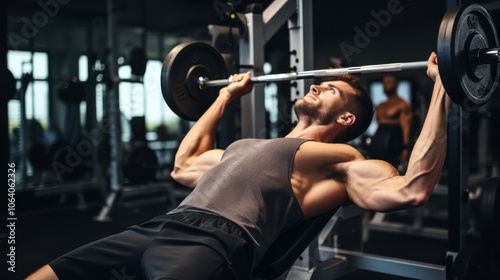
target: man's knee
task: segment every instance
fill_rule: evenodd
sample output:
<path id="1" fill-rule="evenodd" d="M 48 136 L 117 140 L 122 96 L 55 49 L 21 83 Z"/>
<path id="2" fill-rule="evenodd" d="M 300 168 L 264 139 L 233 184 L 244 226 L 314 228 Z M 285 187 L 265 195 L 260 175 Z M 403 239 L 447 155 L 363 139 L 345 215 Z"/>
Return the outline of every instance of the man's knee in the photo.
<path id="1" fill-rule="evenodd" d="M 56 275 L 52 269 L 49 265 L 45 265 L 27 278 L 26 280 L 59 280 L 59 279 Z"/>

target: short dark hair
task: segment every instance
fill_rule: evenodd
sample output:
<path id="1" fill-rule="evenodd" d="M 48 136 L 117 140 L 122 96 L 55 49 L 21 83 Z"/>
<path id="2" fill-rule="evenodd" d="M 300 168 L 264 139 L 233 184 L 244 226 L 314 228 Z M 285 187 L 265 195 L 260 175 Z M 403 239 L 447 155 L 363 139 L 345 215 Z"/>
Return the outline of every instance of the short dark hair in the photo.
<path id="1" fill-rule="evenodd" d="M 358 77 L 353 75 L 342 75 L 340 76 L 335 76 L 332 80 L 342 81 L 349 84 L 355 91 L 349 95 L 351 99 L 347 105 L 347 109 L 356 116 L 356 120 L 354 124 L 347 127 L 348 128 L 336 137 L 335 142 L 347 142 L 352 140 L 364 133 L 371 123 L 374 111 L 373 103 L 366 89 Z"/>

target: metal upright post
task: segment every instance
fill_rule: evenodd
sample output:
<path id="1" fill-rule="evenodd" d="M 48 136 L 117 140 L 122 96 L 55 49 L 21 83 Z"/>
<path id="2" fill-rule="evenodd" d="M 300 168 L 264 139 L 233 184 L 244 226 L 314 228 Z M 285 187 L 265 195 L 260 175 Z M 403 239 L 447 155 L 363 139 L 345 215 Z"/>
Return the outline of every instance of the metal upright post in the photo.
<path id="1" fill-rule="evenodd" d="M 290 40 L 290 50 L 291 48 L 290 64 L 292 68 L 297 71 L 305 71 L 313 69 L 313 44 L 312 1 L 305 0 L 297 0 L 297 12 L 289 19 L 288 24 Z M 297 85 L 291 88 L 291 93 L 290 97 L 292 101 L 296 100 L 305 96 L 313 82 L 313 79 L 304 79 L 300 80 L 297 80 L 292 84 Z M 292 111 L 292 122 L 297 121 L 296 115 Z"/>
<path id="2" fill-rule="evenodd" d="M 113 5 L 113 0 L 107 0 L 107 7 L 108 43 L 108 60 L 106 65 L 109 76 L 109 80 L 107 84 L 107 94 L 106 98 L 110 120 L 110 189 L 111 189 L 99 214 L 95 219 L 99 221 L 104 221 L 109 220 L 108 213 L 110 212 L 113 205 L 123 186 L 123 178 L 120 164 L 122 160 L 122 154 L 120 116 L 119 103 L 118 84 L 115 78 L 117 75 L 115 51 L 115 45 L 116 35 L 115 31 L 116 23 L 117 22 L 114 16 Z"/>
<path id="3" fill-rule="evenodd" d="M 296 13 L 293 14 L 288 21 L 290 49 L 290 65 L 294 72 L 299 72 L 313 69 L 313 42 L 312 1 L 306 0 L 296 0 Z M 301 79 L 299 80 L 295 80 L 290 90 L 290 99 L 292 102 L 305 96 L 309 89 L 314 79 Z M 302 258 L 296 261 L 296 265 L 310 269 L 316 263 L 313 263 L 314 258 L 313 257 L 318 248 L 316 242 L 312 242 L 301 255 Z M 291 121 L 293 123 L 298 121 L 297 116 L 292 109 L 291 116 Z"/>
<path id="4" fill-rule="evenodd" d="M 458 253 L 462 250 L 464 219 L 463 215 L 466 205 L 466 184 L 468 176 L 468 172 L 463 144 L 463 113 L 462 109 L 459 105 L 453 104 L 450 111 L 448 129 L 448 147 L 447 151 L 448 171 L 448 247 L 447 251 L 448 263 L 450 265 Z"/>
<path id="5" fill-rule="evenodd" d="M 85 129 L 89 132 L 97 127 L 96 91 L 95 66 L 95 62 L 92 55 L 93 53 L 93 40 L 94 36 L 93 27 L 93 23 L 89 23 L 87 26 L 87 79 L 86 83 L 87 87 L 87 91 L 91 93 L 86 95 L 86 114 Z M 92 155 L 92 176 L 97 178 L 101 178 L 103 173 L 99 164 L 98 153 L 94 152 Z M 95 147 L 94 151 L 97 151 L 99 147 Z"/>
<path id="6" fill-rule="evenodd" d="M 465 191 L 466 187 L 463 183 L 467 182 L 468 174 L 467 166 L 464 162 L 465 154 L 463 144 L 463 109 L 458 105 L 453 103 L 449 113 L 447 153 L 448 171 L 448 226 L 447 271 L 447 278 L 451 277 L 451 269 L 455 258 L 462 249 L 463 241 L 463 231 L 464 223 L 463 214 L 466 203 Z M 447 0 L 447 10 L 448 10 L 460 4 L 460 0 Z"/>
<path id="7" fill-rule="evenodd" d="M 241 98 L 242 124 L 242 138 L 265 138 L 266 132 L 265 112 L 264 99 L 264 84 L 255 84 L 251 93 Z M 240 64 L 245 65 L 254 65 L 252 76 L 258 76 L 263 74 L 262 66 L 264 63 L 264 51 L 265 41 L 263 35 L 264 33 L 263 28 L 264 24 L 261 14 L 250 13 L 245 15 L 248 23 L 248 37 L 244 38 L 240 43 Z"/>
<path id="8" fill-rule="evenodd" d="M 240 64 L 245 65 L 253 65 L 253 76 L 259 76 L 263 74 L 264 54 L 264 46 L 274 35 L 290 18 L 296 14 L 305 13 L 307 16 L 297 15 L 296 24 L 294 28 L 294 43 L 301 44 L 307 44 L 302 40 L 306 40 L 311 44 L 311 48 L 299 47 L 302 51 L 312 55 L 312 37 L 310 41 L 308 36 L 312 36 L 312 15 L 310 14 L 312 5 L 311 1 L 303 1 L 306 3 L 298 5 L 296 0 L 275 0 L 264 10 L 262 14 L 252 13 L 246 14 L 247 28 L 247 37 L 240 38 Z M 265 97 L 264 92 L 265 84 L 255 84 L 253 92 L 241 98 L 242 118 L 242 137 L 264 138 L 267 134 L 266 127 L 265 110 L 264 101 Z M 310 60 L 305 54 L 298 63 L 312 63 L 312 58 Z M 293 62 L 297 64 L 295 57 Z M 298 11 L 299 6 L 302 10 Z M 307 68 L 306 64 L 302 65 Z"/>

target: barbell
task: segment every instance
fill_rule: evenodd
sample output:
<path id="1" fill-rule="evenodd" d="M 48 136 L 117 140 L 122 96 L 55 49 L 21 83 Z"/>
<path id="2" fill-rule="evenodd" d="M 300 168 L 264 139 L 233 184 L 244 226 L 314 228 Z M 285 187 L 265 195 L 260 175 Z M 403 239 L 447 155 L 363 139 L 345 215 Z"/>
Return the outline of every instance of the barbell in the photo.
<path id="1" fill-rule="evenodd" d="M 441 79 L 446 90 L 453 101 L 462 106 L 480 106 L 487 102 L 495 91 L 499 82 L 500 66 L 499 41 L 495 26 L 488 12 L 481 6 L 477 4 L 458 6 L 446 12 L 442 19 L 439 30 L 437 44 L 438 62 Z M 187 120 L 197 120 L 217 98 L 220 87 L 231 83 L 225 62 L 220 53 L 212 46 L 203 42 L 196 41 L 181 43 L 172 49 L 164 60 L 161 75 L 161 84 L 163 97 L 174 113 Z M 392 72 L 421 69 L 427 69 L 427 61 L 404 62 L 353 67 L 317 70 L 257 76 L 251 78 L 252 83 L 261 83 L 336 76 L 348 74 L 360 74 Z"/>

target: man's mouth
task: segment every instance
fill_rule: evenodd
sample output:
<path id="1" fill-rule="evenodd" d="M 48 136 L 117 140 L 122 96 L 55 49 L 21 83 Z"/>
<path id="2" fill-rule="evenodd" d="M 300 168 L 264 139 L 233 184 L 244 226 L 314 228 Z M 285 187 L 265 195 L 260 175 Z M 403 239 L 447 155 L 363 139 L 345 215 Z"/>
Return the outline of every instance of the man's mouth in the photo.
<path id="1" fill-rule="evenodd" d="M 316 99 L 312 94 L 308 93 L 309 94 L 306 94 L 304 98 L 309 98 L 315 101 L 316 101 Z"/>

